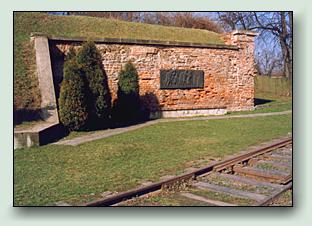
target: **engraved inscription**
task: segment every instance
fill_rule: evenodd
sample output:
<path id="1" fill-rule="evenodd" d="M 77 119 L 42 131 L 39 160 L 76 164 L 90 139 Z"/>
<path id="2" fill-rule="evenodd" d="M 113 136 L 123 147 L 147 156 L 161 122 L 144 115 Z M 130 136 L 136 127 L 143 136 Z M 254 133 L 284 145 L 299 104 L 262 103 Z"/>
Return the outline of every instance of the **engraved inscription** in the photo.
<path id="1" fill-rule="evenodd" d="M 200 70 L 160 70 L 160 88 L 163 89 L 184 89 L 199 88 L 203 88 L 204 86 L 204 71 Z"/>

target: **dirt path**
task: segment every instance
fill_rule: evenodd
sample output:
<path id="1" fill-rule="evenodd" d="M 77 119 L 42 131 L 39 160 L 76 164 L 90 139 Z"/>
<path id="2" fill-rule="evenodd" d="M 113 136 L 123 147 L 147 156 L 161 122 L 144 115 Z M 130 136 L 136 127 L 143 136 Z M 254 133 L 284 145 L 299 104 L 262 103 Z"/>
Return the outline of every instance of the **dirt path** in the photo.
<path id="1" fill-rule="evenodd" d="M 236 115 L 210 116 L 204 117 L 184 118 L 158 119 L 135 125 L 126 127 L 112 129 L 108 129 L 101 131 L 95 132 L 92 134 L 81 136 L 71 139 L 59 141 L 52 144 L 63 145 L 70 145 L 74 146 L 88 142 L 109 137 L 112 136 L 131 131 L 161 122 L 186 121 L 199 120 L 215 120 L 220 119 L 243 118 L 248 118 L 261 117 L 279 115 L 291 114 L 292 110 L 287 110 L 289 111 L 277 112 L 265 113 L 261 113 L 242 115 Z"/>

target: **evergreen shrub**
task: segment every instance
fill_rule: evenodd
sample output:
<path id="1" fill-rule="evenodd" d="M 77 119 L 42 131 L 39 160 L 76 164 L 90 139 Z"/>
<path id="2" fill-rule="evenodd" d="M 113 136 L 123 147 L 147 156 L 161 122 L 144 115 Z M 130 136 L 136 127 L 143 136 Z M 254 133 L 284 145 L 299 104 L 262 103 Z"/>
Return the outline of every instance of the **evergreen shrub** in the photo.
<path id="1" fill-rule="evenodd" d="M 102 66 L 102 62 L 101 55 L 99 51 L 96 47 L 94 42 L 89 41 L 84 43 L 82 47 L 77 54 L 77 62 L 81 68 L 83 76 L 85 80 L 86 89 L 87 107 L 89 115 L 88 120 L 88 127 L 92 128 L 100 126 L 103 126 L 103 123 L 107 123 L 110 117 L 111 103 L 111 98 L 110 94 L 106 75 Z"/>
<path id="2" fill-rule="evenodd" d="M 117 121 L 124 122 L 131 122 L 140 120 L 140 107 L 141 107 L 140 103 L 139 88 L 138 75 L 137 71 L 135 67 L 131 61 L 129 61 L 120 72 L 118 76 L 118 86 L 117 99 L 114 107 L 115 109 L 114 113 Z"/>
<path id="3" fill-rule="evenodd" d="M 61 85 L 59 101 L 59 115 L 61 123 L 65 126 L 71 131 L 75 131 L 80 130 L 84 128 L 86 124 L 88 116 L 87 107 L 86 109 L 85 87 L 83 79 L 81 76 L 81 67 L 77 64 L 75 52 L 73 48 L 71 48 L 64 64 L 64 77 Z"/>

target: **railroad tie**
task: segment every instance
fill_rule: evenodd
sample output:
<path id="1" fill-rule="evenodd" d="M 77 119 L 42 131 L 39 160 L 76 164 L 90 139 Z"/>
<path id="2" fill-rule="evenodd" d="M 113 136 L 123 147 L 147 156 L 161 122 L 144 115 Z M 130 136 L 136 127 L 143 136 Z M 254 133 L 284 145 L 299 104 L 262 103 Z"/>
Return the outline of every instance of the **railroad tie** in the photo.
<path id="1" fill-rule="evenodd" d="M 251 164 L 254 165 L 255 165 L 255 166 L 259 164 L 269 164 L 276 167 L 281 168 L 290 168 L 291 170 L 292 163 L 290 162 L 279 162 L 268 160 L 259 160 Z"/>
<path id="2" fill-rule="evenodd" d="M 204 202 L 212 205 L 219 206 L 238 206 L 235 204 L 229 203 L 216 200 L 209 199 L 205 197 L 200 196 L 189 193 L 182 193 L 179 195 L 186 197 L 190 199 L 192 199 Z"/>
<path id="3" fill-rule="evenodd" d="M 241 190 L 231 188 L 217 185 L 208 183 L 206 182 L 198 182 L 194 184 L 194 186 L 200 189 L 205 190 L 205 189 L 210 190 L 215 192 L 224 193 L 241 198 L 246 198 L 254 200 L 258 202 L 259 202 L 267 198 L 267 196 L 261 194 L 249 192 Z"/>
<path id="4" fill-rule="evenodd" d="M 244 167 L 236 165 L 236 166 L 233 167 L 234 172 L 237 173 L 241 173 L 245 175 L 256 176 L 256 177 L 266 179 L 272 181 L 276 181 L 280 180 L 289 175 L 289 173 L 281 171 L 273 170 L 265 170 L 253 167 L 249 167 L 245 166 Z"/>
<path id="5" fill-rule="evenodd" d="M 228 179 L 232 179 L 232 180 L 255 186 L 261 186 L 270 187 L 276 189 L 282 189 L 283 187 L 283 185 L 271 183 L 270 182 L 260 181 L 253 179 L 240 176 L 236 175 L 230 174 L 219 173 L 218 176 L 221 177 Z"/>
<path id="6" fill-rule="evenodd" d="M 282 160 L 286 160 L 290 161 L 292 160 L 292 156 L 285 155 L 273 154 L 265 154 L 264 157 L 272 159 L 277 159 L 278 161 L 278 159 Z"/>

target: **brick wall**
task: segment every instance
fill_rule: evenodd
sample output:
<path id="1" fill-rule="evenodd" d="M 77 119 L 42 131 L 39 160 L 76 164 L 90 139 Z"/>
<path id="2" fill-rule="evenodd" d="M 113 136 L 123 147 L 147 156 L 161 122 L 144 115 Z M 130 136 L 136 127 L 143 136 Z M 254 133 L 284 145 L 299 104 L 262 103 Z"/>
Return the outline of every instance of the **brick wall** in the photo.
<path id="1" fill-rule="evenodd" d="M 245 110 L 253 108 L 254 88 L 254 78 L 255 72 L 253 52 L 254 48 L 254 33 L 236 31 L 224 36 L 225 44 L 235 46 L 239 48 L 215 47 L 174 46 L 166 45 L 123 44 L 123 43 L 112 44 L 97 42 L 97 48 L 101 51 L 104 69 L 108 77 L 109 85 L 113 101 L 117 96 L 117 90 L 118 74 L 121 69 L 128 60 L 132 61 L 136 67 L 139 75 L 140 94 L 142 100 L 149 109 L 153 112 L 163 110 L 206 109 L 212 109 L 227 108 L 227 110 Z M 166 90 L 160 89 L 160 69 L 181 69 L 204 70 L 204 88 L 200 89 L 182 89 Z M 70 46 L 73 45 L 78 48 L 81 44 L 81 42 L 55 40 L 50 42 L 50 49 L 52 57 L 53 72 L 55 79 L 55 83 L 60 83 L 62 75 L 62 62 Z M 58 93 L 58 88 L 56 84 L 56 93 Z"/>

